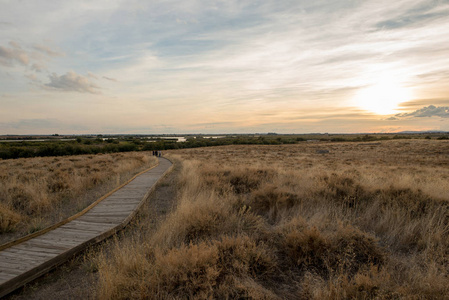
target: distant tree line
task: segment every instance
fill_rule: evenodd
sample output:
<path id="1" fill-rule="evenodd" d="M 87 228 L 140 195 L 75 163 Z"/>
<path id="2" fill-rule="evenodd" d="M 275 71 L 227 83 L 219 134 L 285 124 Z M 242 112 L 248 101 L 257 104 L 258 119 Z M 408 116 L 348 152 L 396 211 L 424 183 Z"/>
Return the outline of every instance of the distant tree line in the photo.
<path id="1" fill-rule="evenodd" d="M 89 154 L 110 153 L 136 151 L 146 151 L 191 148 L 230 145 L 270 145 L 293 144 L 311 140 L 315 141 L 338 142 L 358 142 L 377 141 L 395 139 L 401 139 L 422 138 L 421 136 L 407 135 L 340 135 L 336 136 L 328 135 L 304 135 L 300 136 L 292 135 L 281 135 L 275 134 L 255 136 L 247 135 L 227 136 L 219 138 L 191 137 L 184 142 L 177 142 L 176 140 L 160 139 L 147 140 L 134 137 L 102 140 L 102 138 L 85 138 L 79 137 L 72 141 L 59 141 L 55 140 L 42 142 L 32 141 L 8 142 L 0 143 L 0 159 L 9 159 L 33 157 L 58 156 Z M 447 135 L 435 137 L 437 139 L 448 139 Z"/>

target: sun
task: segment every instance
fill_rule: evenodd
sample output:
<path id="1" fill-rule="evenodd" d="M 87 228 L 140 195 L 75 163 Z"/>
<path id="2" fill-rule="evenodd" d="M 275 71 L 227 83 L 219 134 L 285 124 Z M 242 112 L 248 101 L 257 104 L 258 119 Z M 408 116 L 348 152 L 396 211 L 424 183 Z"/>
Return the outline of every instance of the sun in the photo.
<path id="1" fill-rule="evenodd" d="M 369 87 L 362 89 L 358 92 L 356 94 L 353 100 L 358 107 L 364 110 L 381 115 L 387 115 L 397 113 L 397 110 L 400 104 L 411 100 L 412 98 L 411 90 L 393 81 L 381 81 Z"/>

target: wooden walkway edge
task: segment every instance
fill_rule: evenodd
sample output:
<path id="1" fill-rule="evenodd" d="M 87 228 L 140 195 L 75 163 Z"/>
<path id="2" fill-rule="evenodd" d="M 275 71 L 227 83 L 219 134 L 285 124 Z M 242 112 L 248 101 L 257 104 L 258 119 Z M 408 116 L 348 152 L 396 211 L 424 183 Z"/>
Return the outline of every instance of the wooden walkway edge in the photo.
<path id="1" fill-rule="evenodd" d="M 107 197 L 102 197 L 95 206 L 89 206 L 89 210 L 76 218 L 70 218 L 65 222 L 58 223 L 58 227 L 37 236 L 21 239 L 16 243 L 10 243 L 0 251 L 0 298 L 10 293 L 16 289 L 44 274 L 67 260 L 90 245 L 101 241 L 122 229 L 128 224 L 153 190 L 158 180 L 170 171 L 172 163 L 164 158 L 159 158 L 159 164 L 155 167 L 138 176 L 123 187 L 115 191 Z"/>

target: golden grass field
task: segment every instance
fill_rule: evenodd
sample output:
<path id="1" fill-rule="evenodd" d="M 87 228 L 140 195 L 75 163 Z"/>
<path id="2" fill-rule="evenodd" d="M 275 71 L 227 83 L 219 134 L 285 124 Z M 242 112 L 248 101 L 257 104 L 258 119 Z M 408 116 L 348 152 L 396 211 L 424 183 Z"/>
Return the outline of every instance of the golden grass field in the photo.
<path id="1" fill-rule="evenodd" d="M 157 159 L 148 152 L 132 152 L 126 153 L 55 157 L 35 158 L 25 158 L 13 160 L 0 160 L 0 242 L 4 242 L 46 227 L 78 212 L 101 196 L 128 179 L 134 174 L 157 163 Z"/>
<path id="2" fill-rule="evenodd" d="M 98 277 L 97 296 L 101 299 L 149 298 L 154 299 L 341 299 L 443 299 L 449 296 L 449 142 L 430 140 L 400 140 L 377 143 L 303 143 L 295 145 L 269 146 L 230 146 L 170 151 L 168 156 L 181 166 L 177 205 L 152 235 L 143 239 L 130 237 L 130 242 L 116 247 L 113 251 L 98 258 Z M 329 150 L 327 154 L 319 154 L 317 150 Z"/>

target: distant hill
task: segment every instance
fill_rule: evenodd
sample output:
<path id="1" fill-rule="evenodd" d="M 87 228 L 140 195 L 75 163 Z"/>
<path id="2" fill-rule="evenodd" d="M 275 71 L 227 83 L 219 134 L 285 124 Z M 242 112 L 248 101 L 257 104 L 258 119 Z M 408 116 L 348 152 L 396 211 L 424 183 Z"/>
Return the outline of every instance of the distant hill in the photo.
<path id="1" fill-rule="evenodd" d="M 430 130 L 426 131 L 405 131 L 397 132 L 397 134 L 444 134 L 449 133 L 448 131 L 447 131 Z"/>

